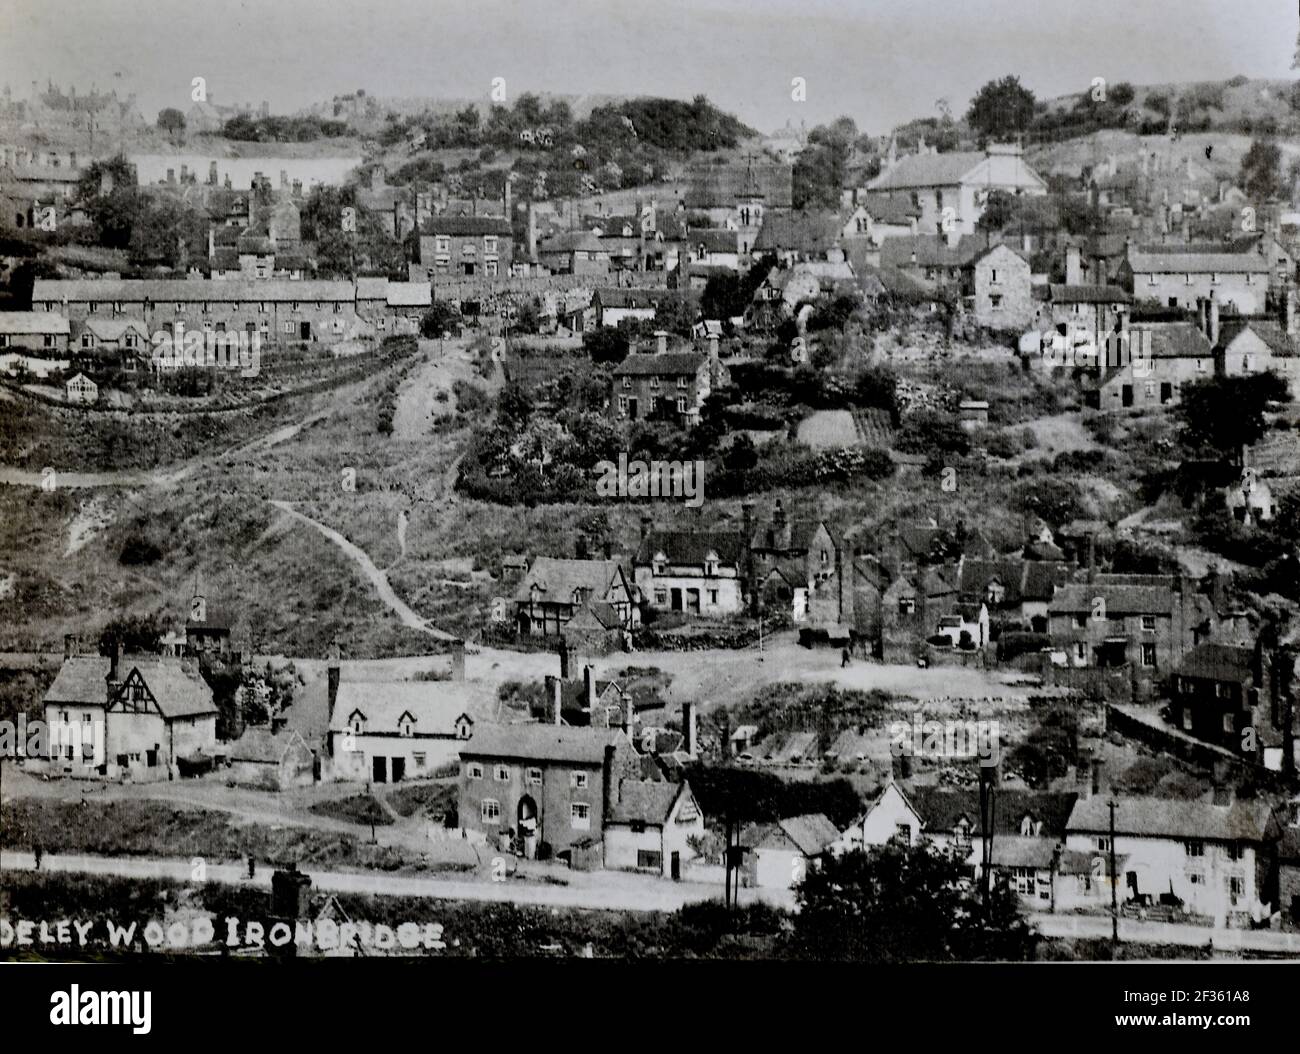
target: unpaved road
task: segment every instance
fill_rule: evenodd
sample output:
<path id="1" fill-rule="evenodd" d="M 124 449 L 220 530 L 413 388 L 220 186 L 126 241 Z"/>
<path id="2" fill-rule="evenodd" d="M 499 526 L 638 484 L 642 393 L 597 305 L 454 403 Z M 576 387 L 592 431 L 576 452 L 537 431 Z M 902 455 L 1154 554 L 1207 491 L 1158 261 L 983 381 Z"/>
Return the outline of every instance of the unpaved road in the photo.
<path id="1" fill-rule="evenodd" d="M 363 575 L 373 586 L 381 599 L 397 616 L 404 626 L 426 633 L 438 639 L 448 641 L 459 640 L 456 636 L 431 626 L 428 621 L 414 611 L 396 594 L 388 580 L 386 572 L 377 567 L 365 552 L 337 531 L 309 517 L 293 508 L 289 503 L 281 500 L 271 500 L 270 504 L 319 531 L 355 562 Z"/>

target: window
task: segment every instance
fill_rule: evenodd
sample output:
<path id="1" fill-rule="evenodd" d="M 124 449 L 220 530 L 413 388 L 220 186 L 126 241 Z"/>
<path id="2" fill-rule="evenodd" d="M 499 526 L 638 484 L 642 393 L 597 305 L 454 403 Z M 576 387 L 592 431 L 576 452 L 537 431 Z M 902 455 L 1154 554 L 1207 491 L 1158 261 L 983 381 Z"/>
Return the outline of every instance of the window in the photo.
<path id="1" fill-rule="evenodd" d="M 618 395 L 618 408 L 619 412 L 624 414 L 627 412 L 628 404 L 627 396 L 623 395 Z"/>
<path id="2" fill-rule="evenodd" d="M 529 785 L 541 785 L 543 781 L 543 773 L 541 767 L 530 767 L 526 769 L 526 780 Z"/>
<path id="3" fill-rule="evenodd" d="M 996 284 L 998 281 L 998 273 L 996 268 L 991 269 L 991 283 Z"/>
<path id="4" fill-rule="evenodd" d="M 494 236 L 484 236 L 484 250 L 486 254 L 494 254 L 498 252 L 498 238 Z"/>
<path id="5" fill-rule="evenodd" d="M 683 375 L 677 377 L 676 385 L 678 389 L 685 389 L 688 385 L 688 377 Z"/>
<path id="6" fill-rule="evenodd" d="M 571 828 L 577 830 L 590 830 L 590 804 L 579 802 L 571 803 Z"/>
<path id="7" fill-rule="evenodd" d="M 661 606 L 666 604 L 668 600 L 668 595 L 666 590 L 655 590 L 655 604 Z"/>
<path id="8" fill-rule="evenodd" d="M 1156 630 L 1156 615 L 1143 615 L 1141 618 L 1141 627 L 1143 631 L 1152 632 Z"/>
<path id="9" fill-rule="evenodd" d="M 498 801 L 494 799 L 484 799 L 481 804 L 481 817 L 483 822 L 486 823 L 499 820 L 501 814 L 500 805 Z"/>
<path id="10" fill-rule="evenodd" d="M 714 589 L 708 590 L 709 603 L 715 606 L 718 602 L 718 590 Z"/>
<path id="11" fill-rule="evenodd" d="M 9 336 L 4 334 L 0 334 L 0 348 L 5 348 L 9 347 Z"/>
<path id="12" fill-rule="evenodd" d="M 450 252 L 450 236 L 438 236 L 435 240 L 435 252 L 442 254 L 446 254 Z"/>
<path id="13" fill-rule="evenodd" d="M 495 258 L 485 261 L 485 272 L 489 275 L 494 276 L 498 274 L 498 262 Z"/>
<path id="14" fill-rule="evenodd" d="M 481 763 L 473 762 L 467 766 L 467 774 L 469 779 L 476 780 L 483 778 L 483 767 Z"/>
<path id="15" fill-rule="evenodd" d="M 622 379 L 622 387 L 625 389 L 629 389 L 632 387 L 631 380 L 630 376 L 624 376 Z"/>
<path id="16" fill-rule="evenodd" d="M 510 770 L 508 766 L 504 765 L 497 765 L 494 769 L 494 780 L 497 782 L 509 782 L 510 778 Z"/>
<path id="17" fill-rule="evenodd" d="M 1199 858 L 1204 856 L 1204 843 L 1197 841 L 1187 841 L 1185 845 L 1186 856 L 1193 858 Z"/>
<path id="18" fill-rule="evenodd" d="M 1075 615 L 1075 627 L 1082 629 L 1087 627 L 1088 619 L 1088 615 Z"/>
<path id="19" fill-rule="evenodd" d="M 81 344 L 82 348 L 92 348 L 94 343 L 93 335 L 89 332 L 82 333 Z"/>
<path id="20" fill-rule="evenodd" d="M 911 597 L 901 597 L 898 602 L 898 611 L 900 615 L 911 615 L 915 613 L 915 599 Z"/>
<path id="21" fill-rule="evenodd" d="M 662 870 L 662 853 L 654 851 L 644 850 L 638 850 L 637 857 L 637 868 L 644 869 Z"/>
<path id="22" fill-rule="evenodd" d="M 1156 664 L 1156 649 L 1154 644 L 1144 642 L 1141 646 L 1141 665 L 1148 667 L 1154 667 Z"/>
<path id="23" fill-rule="evenodd" d="M 1239 862 L 1244 859 L 1244 846 L 1240 843 L 1233 843 L 1228 846 L 1228 854 L 1230 861 Z"/>
<path id="24" fill-rule="evenodd" d="M 282 327 L 284 333 L 291 334 L 294 328 L 292 320 L 285 320 Z"/>
<path id="25" fill-rule="evenodd" d="M 1244 883 L 1242 879 L 1238 877 L 1232 877 L 1230 880 L 1230 885 L 1229 889 L 1232 902 L 1235 906 L 1244 895 Z"/>
<path id="26" fill-rule="evenodd" d="M 679 414 L 683 414 L 686 413 L 687 407 L 685 398 L 678 398 L 676 401 L 676 409 Z"/>
<path id="27" fill-rule="evenodd" d="M 1083 642 L 1076 642 L 1074 649 L 1076 660 L 1081 662 L 1086 659 L 1086 644 Z"/>
<path id="28" fill-rule="evenodd" d="M 1108 837 L 1104 836 L 1099 836 L 1097 839 L 1097 848 L 1099 852 L 1108 852 L 1110 849 L 1110 841 Z"/>
<path id="29" fill-rule="evenodd" d="M 584 771 L 575 771 L 571 771 L 571 787 L 577 789 L 586 789 L 588 786 L 588 773 Z"/>
<path id="30" fill-rule="evenodd" d="M 269 305 L 265 302 L 259 302 L 258 309 L 259 313 L 268 313 L 269 309 Z"/>
<path id="31" fill-rule="evenodd" d="M 652 375 L 650 381 L 650 388 L 656 390 L 660 388 L 660 379 L 658 375 Z"/>
<path id="32" fill-rule="evenodd" d="M 1223 699 L 1227 699 L 1231 698 L 1231 687 L 1228 683 L 1220 682 L 1216 684 L 1216 697 Z"/>

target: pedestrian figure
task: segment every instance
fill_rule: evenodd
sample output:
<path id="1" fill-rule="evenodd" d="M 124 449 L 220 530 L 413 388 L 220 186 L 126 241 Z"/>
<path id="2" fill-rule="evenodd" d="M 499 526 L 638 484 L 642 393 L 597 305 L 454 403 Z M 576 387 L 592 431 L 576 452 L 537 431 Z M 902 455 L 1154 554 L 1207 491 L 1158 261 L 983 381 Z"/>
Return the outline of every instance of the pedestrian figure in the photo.
<path id="1" fill-rule="evenodd" d="M 34 852 L 35 870 L 40 870 L 43 856 L 43 848 L 41 844 L 38 843 L 34 845 Z"/>
<path id="2" fill-rule="evenodd" d="M 849 649 L 846 647 L 842 649 L 841 660 L 841 669 L 849 665 L 851 660 Z"/>
<path id="3" fill-rule="evenodd" d="M 251 881 L 255 876 L 255 869 L 256 865 L 254 856 L 250 854 L 248 858 L 248 877 Z"/>

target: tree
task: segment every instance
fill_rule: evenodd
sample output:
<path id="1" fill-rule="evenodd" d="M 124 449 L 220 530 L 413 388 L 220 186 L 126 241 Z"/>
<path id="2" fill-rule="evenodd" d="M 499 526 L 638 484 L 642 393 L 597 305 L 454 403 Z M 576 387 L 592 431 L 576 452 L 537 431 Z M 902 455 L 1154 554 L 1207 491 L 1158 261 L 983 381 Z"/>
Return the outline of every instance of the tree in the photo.
<path id="1" fill-rule="evenodd" d="M 1287 401 L 1286 383 L 1271 372 L 1237 377 L 1217 377 L 1184 386 L 1181 399 L 1175 410 L 1181 426 L 1180 439 L 1193 452 L 1208 453 L 1238 464 L 1242 447 L 1254 444 L 1265 433 L 1265 408 L 1270 401 Z"/>
<path id="2" fill-rule="evenodd" d="M 1241 161 L 1240 182 L 1250 199 L 1261 203 L 1279 195 L 1282 188 L 1281 161 L 1281 150 L 1275 142 L 1257 139 L 1253 142 Z"/>
<path id="3" fill-rule="evenodd" d="M 132 229 L 129 247 L 132 260 L 143 263 L 161 263 L 174 269 L 184 269 L 190 260 L 206 255 L 207 218 L 195 209 L 176 199 L 163 197 L 148 203 L 139 211 Z"/>
<path id="4" fill-rule="evenodd" d="M 99 647 L 101 654 L 110 654 L 115 646 L 120 644 L 125 653 L 147 653 L 158 652 L 164 631 L 162 624 L 155 615 L 133 615 L 116 617 L 107 623 L 100 635 Z"/>
<path id="5" fill-rule="evenodd" d="M 111 159 L 93 161 L 86 169 L 78 182 L 77 197 L 85 206 L 95 228 L 98 243 L 104 247 L 123 249 L 129 246 L 134 226 L 145 206 L 137 187 L 135 169 L 121 153 Z"/>
<path id="6" fill-rule="evenodd" d="M 182 112 L 176 108 L 168 107 L 160 111 L 157 116 L 157 127 L 168 134 L 174 142 L 186 128 L 186 121 Z"/>
<path id="7" fill-rule="evenodd" d="M 1018 76 L 1008 75 L 1000 80 L 987 82 L 974 97 L 966 116 L 967 122 L 984 138 L 996 139 L 1010 137 L 1027 130 L 1033 121 L 1036 101 L 1033 92 L 1022 86 Z"/>
<path id="8" fill-rule="evenodd" d="M 866 852 L 860 850 L 824 860 L 820 868 L 810 869 L 796 891 L 801 910 L 794 916 L 791 950 L 798 956 L 820 960 L 873 962 L 877 963 L 1031 959 L 1037 938 L 1018 908 L 1016 895 L 1004 881 L 994 881 L 986 914 L 978 891 L 966 878 L 966 867 L 956 855 L 940 851 L 927 843 L 914 847 L 894 844 Z"/>
<path id="9" fill-rule="evenodd" d="M 435 339 L 459 330 L 461 323 L 461 315 L 449 302 L 435 300 L 421 318 L 420 329 L 421 335 L 427 339 Z"/>

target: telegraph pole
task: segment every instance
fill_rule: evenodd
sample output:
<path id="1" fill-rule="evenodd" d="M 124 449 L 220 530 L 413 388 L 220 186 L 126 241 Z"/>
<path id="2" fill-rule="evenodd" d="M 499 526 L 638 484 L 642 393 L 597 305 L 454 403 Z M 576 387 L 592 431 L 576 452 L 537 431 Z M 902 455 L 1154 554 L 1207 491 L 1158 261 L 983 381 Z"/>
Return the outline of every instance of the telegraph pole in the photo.
<path id="1" fill-rule="evenodd" d="M 1111 893 L 1112 934 L 1112 959 L 1119 942 L 1117 884 L 1115 840 L 1115 812 L 1117 804 L 1113 795 L 1108 801 L 1109 815 L 1109 862 Z"/>

